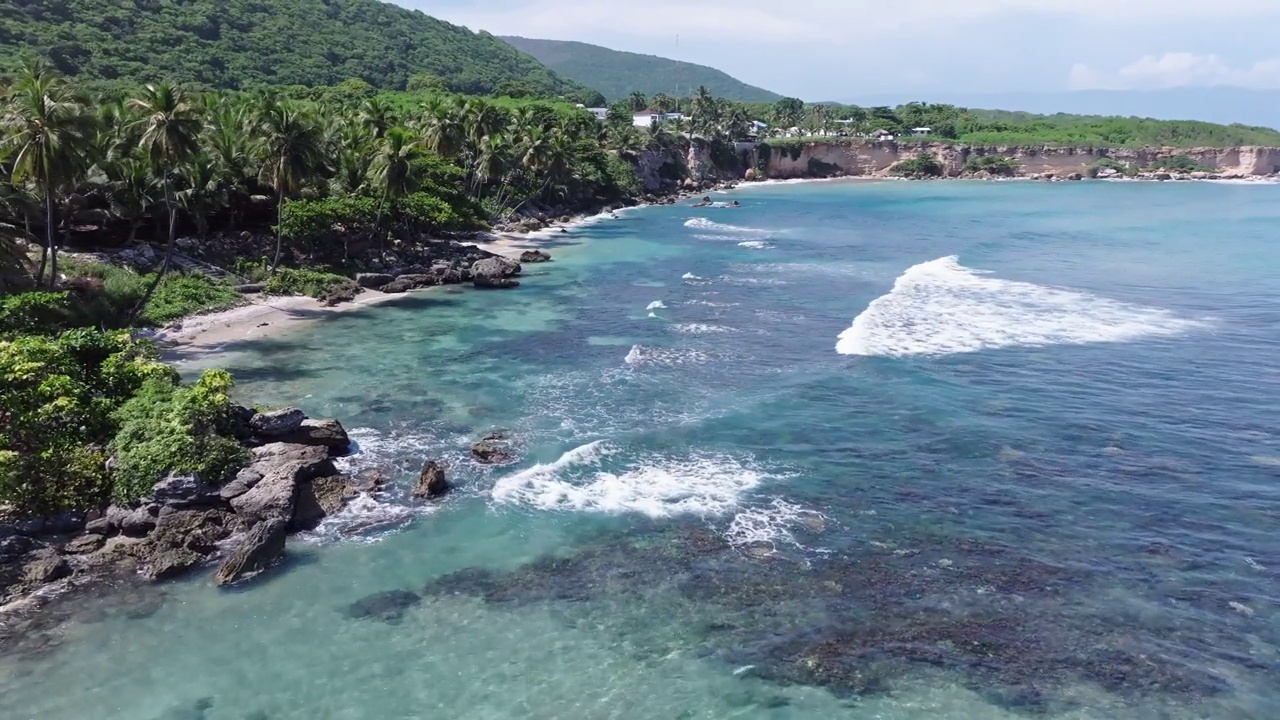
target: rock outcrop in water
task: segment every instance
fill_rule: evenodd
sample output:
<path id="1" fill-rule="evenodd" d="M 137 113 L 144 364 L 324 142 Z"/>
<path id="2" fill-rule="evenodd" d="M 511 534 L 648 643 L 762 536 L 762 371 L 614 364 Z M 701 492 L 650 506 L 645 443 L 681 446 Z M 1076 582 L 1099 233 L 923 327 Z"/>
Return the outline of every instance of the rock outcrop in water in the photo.
<path id="1" fill-rule="evenodd" d="M 229 584 L 266 569 L 283 553 L 285 534 L 313 529 L 326 517 L 338 512 L 356 495 L 378 491 L 380 482 L 358 483 L 338 472 L 332 460 L 346 452 L 351 440 L 338 420 L 311 420 L 299 409 L 259 413 L 243 408 L 238 414 L 243 421 L 242 441 L 250 448 L 250 462 L 228 483 L 220 487 L 203 482 L 198 476 L 172 475 L 156 483 L 147 497 L 127 506 L 109 506 L 95 518 L 81 521 L 74 532 L 35 532 L 16 524 L 0 525 L 0 599 L 7 602 L 52 583 L 86 584 L 109 576 L 136 572 L 148 580 L 160 581 L 181 576 L 222 556 L 226 542 L 231 541 L 226 560 L 214 578 L 218 584 Z"/>

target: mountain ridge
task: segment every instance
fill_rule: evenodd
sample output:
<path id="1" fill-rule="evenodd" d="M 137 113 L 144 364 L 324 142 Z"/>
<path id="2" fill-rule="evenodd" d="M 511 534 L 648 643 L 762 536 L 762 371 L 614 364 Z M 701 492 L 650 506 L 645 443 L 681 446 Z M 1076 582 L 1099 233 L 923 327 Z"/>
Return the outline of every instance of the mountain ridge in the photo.
<path id="1" fill-rule="evenodd" d="M 699 86 L 706 86 L 714 95 L 738 102 L 775 102 L 784 96 L 765 89 L 747 84 L 718 69 L 659 56 L 628 52 L 582 42 L 533 39 L 516 36 L 501 36 L 502 40 L 533 57 L 557 73 L 602 93 L 610 100 L 622 100 L 637 91 L 649 97 L 660 92 L 672 96 L 688 95 Z"/>
<path id="2" fill-rule="evenodd" d="M 59 3 L 5 3 L 0 12 L 0 69 L 10 70 L 32 55 L 46 55 L 63 74 L 90 80 L 130 82 L 174 81 L 216 88 L 234 89 L 276 85 L 334 85 L 356 77 L 378 88 L 403 89 L 413 75 L 436 75 L 450 91 L 488 95 L 504 83 L 517 83 L 539 94 L 582 93 L 586 88 L 562 78 L 527 55 L 487 33 L 476 33 L 416 11 L 376 0 L 273 0 L 269 3 L 240 0 L 185 0 L 180 3 L 151 0 L 67 0 Z"/>

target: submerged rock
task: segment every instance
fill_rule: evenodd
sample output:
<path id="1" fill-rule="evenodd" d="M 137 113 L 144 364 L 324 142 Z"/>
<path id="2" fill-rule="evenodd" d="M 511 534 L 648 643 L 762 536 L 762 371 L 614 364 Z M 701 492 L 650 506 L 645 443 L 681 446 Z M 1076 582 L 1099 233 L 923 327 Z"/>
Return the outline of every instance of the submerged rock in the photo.
<path id="1" fill-rule="evenodd" d="M 392 590 L 367 596 L 349 605 L 347 609 L 348 616 L 357 619 L 373 618 L 386 622 L 396 622 L 400 620 L 408 609 L 421 603 L 421 596 L 408 590 Z"/>
<path id="2" fill-rule="evenodd" d="M 437 499 L 448 493 L 451 487 L 446 479 L 444 467 L 435 461 L 427 461 L 420 475 L 413 492 L 413 497 L 420 499 Z"/>
<path id="3" fill-rule="evenodd" d="M 514 456 L 511 452 L 510 448 L 501 435 L 491 435 L 474 444 L 471 448 L 471 454 L 479 462 L 483 464 L 505 464 L 514 461 Z"/>
<path id="4" fill-rule="evenodd" d="M 543 263 L 551 261 L 551 255 L 541 250 L 535 250 L 522 251 L 519 260 L 522 263 Z"/>

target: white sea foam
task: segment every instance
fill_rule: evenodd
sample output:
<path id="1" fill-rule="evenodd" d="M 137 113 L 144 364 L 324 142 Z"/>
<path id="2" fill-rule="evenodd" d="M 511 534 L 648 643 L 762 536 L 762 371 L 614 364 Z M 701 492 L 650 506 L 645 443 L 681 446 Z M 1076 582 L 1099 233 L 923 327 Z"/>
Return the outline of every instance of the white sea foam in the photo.
<path id="1" fill-rule="evenodd" d="M 704 281 L 706 279 L 691 272 L 687 272 L 681 278 L 687 282 L 697 282 Z"/>
<path id="2" fill-rule="evenodd" d="M 758 235 L 771 234 L 771 230 L 738 226 L 714 222 L 707 218 L 692 218 L 684 223 L 685 228 L 722 234 L 737 234 Z"/>
<path id="3" fill-rule="evenodd" d="M 663 301 L 659 300 L 660 301 L 655 301 L 649 304 L 646 309 L 650 311 L 661 309 L 665 309 L 667 307 Z"/>
<path id="4" fill-rule="evenodd" d="M 742 495 L 759 485 L 766 475 L 750 464 L 725 455 L 701 454 L 680 457 L 646 456 L 627 461 L 618 461 L 619 451 L 601 440 L 569 450 L 558 459 L 500 479 L 492 490 L 492 497 L 496 502 L 522 504 L 544 509 L 614 513 L 641 513 L 654 518 L 685 514 L 707 516 L 720 515 L 734 508 Z"/>
<path id="5" fill-rule="evenodd" d="M 738 332 L 737 328 L 699 323 L 683 323 L 671 326 L 671 330 L 676 333 L 701 335 L 704 334 L 725 334 Z"/>
<path id="6" fill-rule="evenodd" d="M 808 549 L 795 536 L 795 532 L 814 534 L 824 531 L 828 521 L 823 514 L 786 501 L 780 498 L 774 498 L 769 505 L 744 509 L 738 512 L 724 534 L 731 544 L 741 547 L 748 546 L 767 546 L 774 549 L 779 545 L 786 545 L 800 549 Z"/>
<path id="7" fill-rule="evenodd" d="M 699 351 L 681 348 L 671 348 L 649 347 L 637 344 L 632 347 L 624 359 L 627 364 L 633 366 L 652 366 L 671 367 L 704 364 L 710 357 Z"/>
<path id="8" fill-rule="evenodd" d="M 715 308 L 724 308 L 737 307 L 739 303 L 720 303 L 697 299 L 690 300 L 685 303 L 687 305 L 701 306 Z"/>
<path id="9" fill-rule="evenodd" d="M 751 249 L 767 249 L 771 247 L 770 244 L 764 241 L 745 241 L 737 243 L 739 246 Z"/>
<path id="10" fill-rule="evenodd" d="M 1117 301 L 1080 292 L 994 278 L 961 265 L 955 255 L 912 266 L 897 279 L 891 292 L 873 301 L 838 338 L 837 352 L 848 355 L 881 356 L 942 355 L 1021 346 L 1036 347 L 1054 345 L 1128 341 L 1145 337 L 1174 335 L 1205 326 L 1203 322 L 1180 318 L 1169 311 Z"/>

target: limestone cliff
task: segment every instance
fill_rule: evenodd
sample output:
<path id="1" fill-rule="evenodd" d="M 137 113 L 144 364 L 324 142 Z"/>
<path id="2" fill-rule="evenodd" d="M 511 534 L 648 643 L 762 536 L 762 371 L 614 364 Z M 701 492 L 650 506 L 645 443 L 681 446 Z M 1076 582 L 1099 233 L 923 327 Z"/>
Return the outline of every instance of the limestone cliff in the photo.
<path id="1" fill-rule="evenodd" d="M 899 143 L 895 141 L 852 142 L 807 142 L 797 149 L 783 147 L 766 150 L 758 146 L 747 151 L 744 157 L 749 167 L 765 166 L 767 176 L 772 179 L 785 179 L 835 175 L 866 176 L 882 175 L 895 164 L 924 152 L 932 152 L 944 166 L 947 176 L 958 176 L 969 157 L 988 155 L 1008 156 L 1018 162 L 1020 174 L 1054 173 L 1059 175 L 1084 172 L 1100 158 L 1111 158 L 1143 167 L 1152 166 L 1160 159 L 1184 154 L 1227 178 L 1280 174 L 1280 148 L 1259 147 L 1211 148 L 1069 148 L 1014 146 L 966 146 L 943 144 Z"/>

